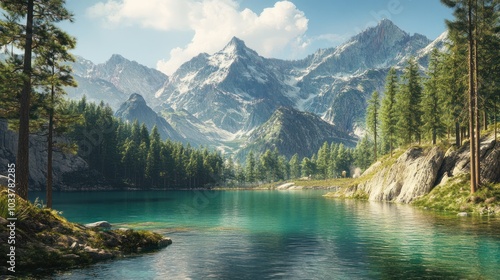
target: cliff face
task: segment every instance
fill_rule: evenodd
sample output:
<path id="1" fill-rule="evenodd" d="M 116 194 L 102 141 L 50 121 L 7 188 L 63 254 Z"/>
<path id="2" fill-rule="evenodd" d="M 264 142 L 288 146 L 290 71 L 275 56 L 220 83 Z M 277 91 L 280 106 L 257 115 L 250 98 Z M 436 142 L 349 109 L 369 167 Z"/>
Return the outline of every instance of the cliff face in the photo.
<path id="1" fill-rule="evenodd" d="M 75 155 L 63 153 L 56 150 L 53 154 L 53 176 L 54 180 L 53 185 L 55 190 L 66 190 L 74 188 L 77 183 L 72 180 L 76 174 L 81 175 L 89 172 L 87 163 L 81 158 Z M 32 135 L 30 138 L 30 144 L 29 167 L 30 171 L 29 186 L 29 190 L 44 190 L 46 185 L 47 171 L 47 146 L 46 137 Z M 0 174 L 5 175 L 7 172 L 7 165 L 15 162 L 17 147 L 17 133 L 8 129 L 6 121 L 0 121 Z"/>
<path id="2" fill-rule="evenodd" d="M 467 144 L 455 151 L 452 147 L 445 153 L 440 147 L 426 148 L 411 148 L 397 158 L 394 164 L 390 165 L 384 165 L 379 162 L 370 167 L 363 175 L 367 180 L 357 186 L 349 188 L 344 194 L 349 197 L 363 192 L 368 196 L 369 200 L 378 201 L 388 201 L 402 203 L 409 203 L 416 199 L 430 192 L 435 186 L 446 183 L 451 178 L 460 175 L 469 173 L 470 166 L 469 155 L 469 145 Z M 500 182 L 500 143 L 491 136 L 482 139 L 481 144 L 481 178 L 482 182 L 487 182 L 496 183 Z"/>

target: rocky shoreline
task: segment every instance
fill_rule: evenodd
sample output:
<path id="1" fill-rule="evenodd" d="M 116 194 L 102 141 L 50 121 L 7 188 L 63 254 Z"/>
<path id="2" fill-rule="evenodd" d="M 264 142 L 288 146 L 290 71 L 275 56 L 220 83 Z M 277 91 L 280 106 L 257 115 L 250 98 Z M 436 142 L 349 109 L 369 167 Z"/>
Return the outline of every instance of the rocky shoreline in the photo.
<path id="1" fill-rule="evenodd" d="M 490 134 L 481 138 L 481 180 L 484 186 L 474 195 L 470 195 L 470 190 L 468 186 L 469 176 L 469 147 L 468 143 L 457 149 L 453 147 L 446 150 L 438 146 L 430 147 L 412 147 L 392 158 L 386 157 L 381 161 L 377 162 L 364 172 L 360 178 L 352 179 L 351 183 L 324 196 L 336 198 L 359 198 L 374 201 L 383 201 L 412 204 L 431 209 L 458 212 L 474 212 L 491 214 L 500 213 L 500 196 L 500 142 L 495 140 L 494 135 Z"/>
<path id="2" fill-rule="evenodd" d="M 59 270 L 64 270 L 92 264 L 98 262 L 165 248 L 172 243 L 171 239 L 150 231 L 139 231 L 123 228 L 113 229 L 112 225 L 104 221 L 92 224 L 82 225 L 69 222 L 53 210 L 39 208 L 30 203 L 17 198 L 17 220 L 15 224 L 15 252 L 16 258 L 15 273 L 10 272 L 4 263 L 0 268 L 0 275 L 30 276 L 49 273 Z M 0 252 L 7 252 L 11 249 L 8 242 L 11 232 L 7 226 L 9 222 L 6 218 L 5 212 L 0 206 Z M 4 188 L 0 193 L 0 204 L 7 205 L 7 192 Z"/>

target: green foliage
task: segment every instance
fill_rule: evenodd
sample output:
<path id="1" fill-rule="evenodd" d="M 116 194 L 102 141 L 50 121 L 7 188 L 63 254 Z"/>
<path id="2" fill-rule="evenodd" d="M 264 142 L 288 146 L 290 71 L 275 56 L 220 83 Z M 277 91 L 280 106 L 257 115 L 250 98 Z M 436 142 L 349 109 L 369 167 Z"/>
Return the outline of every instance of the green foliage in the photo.
<path id="1" fill-rule="evenodd" d="M 367 136 L 364 136 L 358 143 L 354 151 L 354 164 L 362 170 L 366 170 L 372 163 L 374 158 L 372 153 L 374 144 L 369 140 Z"/>
<path id="2" fill-rule="evenodd" d="M 401 144 L 410 144 L 413 140 L 417 141 L 421 140 L 422 113 L 420 107 L 422 91 L 422 87 L 420 83 L 420 75 L 418 71 L 418 65 L 413 57 L 407 61 L 408 64 L 402 77 L 402 83 L 400 84 L 400 88 L 396 96 L 396 106 L 398 114 L 398 137 Z"/>
<path id="3" fill-rule="evenodd" d="M 299 162 L 299 158 L 298 154 L 294 154 L 290 160 L 289 164 L 290 168 L 290 178 L 292 179 L 296 179 L 301 177 L 301 167 Z"/>
<path id="4" fill-rule="evenodd" d="M 371 134 L 374 140 L 374 160 L 377 160 L 377 140 L 379 128 L 379 124 L 380 120 L 379 118 L 380 104 L 380 99 L 378 91 L 374 91 L 371 98 L 368 102 L 366 117 L 366 123 L 368 132 Z"/>
<path id="5" fill-rule="evenodd" d="M 150 134 L 145 125 L 141 125 L 136 121 L 131 125 L 115 118 L 111 109 L 102 103 L 98 105 L 87 103 L 85 98 L 78 102 L 71 102 L 69 107 L 72 112 L 83 116 L 83 122 L 75 124 L 75 128 L 66 135 L 79 145 L 78 154 L 86 160 L 90 167 L 102 173 L 107 180 L 118 185 L 125 183 L 136 187 L 169 189 L 170 188 L 193 188 L 202 187 L 222 182 L 224 171 L 224 160 L 218 152 L 213 152 L 206 149 L 194 149 L 190 145 L 184 146 L 180 143 L 175 143 L 169 140 L 161 141 L 158 129 L 154 126 Z"/>
<path id="6" fill-rule="evenodd" d="M 470 177 L 466 175 L 462 175 L 451 179 L 446 184 L 437 186 L 428 194 L 414 201 L 412 204 L 418 206 L 436 210 L 452 212 L 471 212 L 479 214 L 487 214 L 491 211 L 500 212 L 500 184 L 486 184 L 478 191 L 472 195 L 470 193 Z"/>
<path id="7" fill-rule="evenodd" d="M 444 98 L 441 93 L 442 83 L 442 66 L 440 54 L 437 49 L 434 49 L 431 54 L 429 66 L 427 73 L 428 77 L 424 84 L 425 84 L 424 93 L 422 99 L 422 112 L 423 130 L 425 134 L 429 136 L 432 140 L 433 145 L 436 145 L 438 137 L 442 137 L 445 132 L 445 127 L 443 121 L 442 122 Z"/>

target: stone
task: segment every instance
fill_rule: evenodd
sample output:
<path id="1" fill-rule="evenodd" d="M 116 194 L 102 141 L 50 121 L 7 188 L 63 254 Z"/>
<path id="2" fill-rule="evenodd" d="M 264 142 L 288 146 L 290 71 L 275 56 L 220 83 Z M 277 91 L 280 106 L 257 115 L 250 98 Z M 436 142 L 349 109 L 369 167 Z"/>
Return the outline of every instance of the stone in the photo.
<path id="1" fill-rule="evenodd" d="M 172 244 L 172 240 L 169 238 L 165 237 L 163 238 L 159 241 L 158 242 L 158 248 L 164 248 L 171 244 Z"/>
<path id="2" fill-rule="evenodd" d="M 38 135 L 30 135 L 29 144 L 29 167 L 30 171 L 29 184 L 29 190 L 41 191 L 45 189 L 46 183 L 47 150 L 46 145 L 46 137 Z M 59 151 L 54 151 L 53 156 L 53 181 L 54 190 L 63 189 L 67 189 L 70 183 L 66 182 L 67 176 L 65 175 L 69 174 L 80 173 L 89 169 L 87 164 L 84 159 L 76 155 L 63 153 Z M 15 163 L 15 156 L 17 149 L 17 133 L 8 129 L 7 121 L 0 120 L 0 174 L 7 175 L 7 165 L 11 163 Z M 66 142 L 66 139 L 56 138 L 56 142 Z M 0 179 L 0 185 L 4 185 L 4 179 Z"/>
<path id="3" fill-rule="evenodd" d="M 110 229 L 111 228 L 111 224 L 109 222 L 105 221 L 98 221 L 93 223 L 85 224 L 85 227 L 90 228 L 106 229 Z"/>
<path id="4" fill-rule="evenodd" d="M 492 197 L 485 200 L 486 205 L 487 204 L 491 204 L 495 202 L 496 200 L 496 198 L 494 197 Z"/>
<path id="5" fill-rule="evenodd" d="M 80 258 L 81 257 L 75 254 L 65 254 L 67 255 L 63 255 L 62 258 L 66 259 L 70 259 L 75 260 Z"/>
<path id="6" fill-rule="evenodd" d="M 369 200 L 378 201 L 392 201 L 402 203 L 408 203 L 412 201 L 416 198 L 427 194 L 434 187 L 439 170 L 444 158 L 444 153 L 437 146 L 428 150 L 424 150 L 421 148 L 411 148 L 398 158 L 392 166 L 382 168 L 380 171 L 375 168 L 370 168 L 372 173 L 375 173 L 370 180 L 360 184 L 357 189 L 363 191 L 369 195 Z M 365 171 L 364 175 L 369 174 Z"/>
<path id="7" fill-rule="evenodd" d="M 1 175 L 0 176 L 0 186 L 4 186 L 7 187 L 8 185 L 8 177 Z"/>
<path id="8" fill-rule="evenodd" d="M 466 212 L 461 212 L 457 214 L 457 216 L 462 217 L 467 217 L 469 214 Z"/>

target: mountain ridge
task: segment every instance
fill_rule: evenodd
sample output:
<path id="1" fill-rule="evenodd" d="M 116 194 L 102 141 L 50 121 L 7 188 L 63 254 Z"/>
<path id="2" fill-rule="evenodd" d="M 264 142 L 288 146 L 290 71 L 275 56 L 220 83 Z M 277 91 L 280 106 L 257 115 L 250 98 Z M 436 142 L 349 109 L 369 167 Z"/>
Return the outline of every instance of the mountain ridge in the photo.
<path id="1" fill-rule="evenodd" d="M 159 116 L 169 120 L 184 140 L 197 145 L 208 145 L 232 153 L 238 152 L 249 141 L 253 141 L 252 132 L 257 131 L 282 107 L 314 114 L 333 126 L 341 133 L 352 136 L 358 131 L 363 130 L 367 100 L 375 89 L 383 93 L 386 74 L 391 66 L 401 70 L 409 57 L 417 57 L 422 69 L 426 68 L 428 54 L 433 46 L 444 47 L 445 34 L 433 41 L 420 34 L 409 35 L 389 20 L 383 20 L 376 26 L 368 28 L 335 48 L 321 49 L 303 59 L 291 61 L 263 57 L 247 46 L 243 40 L 234 37 L 219 51 L 212 54 L 201 53 L 182 65 L 169 77 L 164 76 L 162 85 L 157 89 L 159 82 L 150 87 L 145 99 Z M 100 87 L 108 90 L 104 94 L 119 106 L 129 98 L 118 86 L 125 84 L 120 74 L 128 67 L 135 68 L 134 73 L 139 73 L 142 68 L 120 56 L 114 55 L 104 64 L 97 66 L 82 60 L 77 69 L 93 79 L 84 81 L 93 85 L 98 82 Z M 141 79 L 141 74 L 128 79 Z M 135 86 L 141 82 L 134 81 Z"/>

